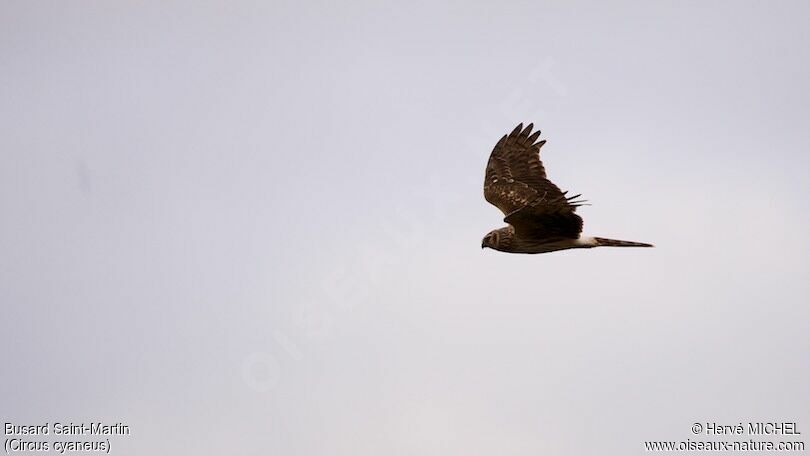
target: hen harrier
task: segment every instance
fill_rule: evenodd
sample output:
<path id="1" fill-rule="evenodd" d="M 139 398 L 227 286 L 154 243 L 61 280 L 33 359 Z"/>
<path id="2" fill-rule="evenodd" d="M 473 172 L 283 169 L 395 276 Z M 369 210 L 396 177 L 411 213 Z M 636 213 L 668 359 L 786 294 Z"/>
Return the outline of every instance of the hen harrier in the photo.
<path id="1" fill-rule="evenodd" d="M 506 216 L 504 220 L 509 226 L 491 231 L 482 239 L 482 246 L 509 253 L 543 253 L 574 248 L 589 248 L 601 246 L 630 247 L 652 247 L 651 244 L 594 237 L 581 237 L 583 221 L 574 211 L 585 202 L 577 199 L 582 195 L 569 196 L 547 179 L 545 170 L 539 157 L 539 151 L 546 141 L 535 142 L 540 134 L 540 130 L 530 135 L 533 125 L 529 124 L 524 130 L 521 123 L 508 135 L 503 136 L 492 151 L 486 170 L 484 186 L 484 195 L 486 200 L 500 209 Z"/>

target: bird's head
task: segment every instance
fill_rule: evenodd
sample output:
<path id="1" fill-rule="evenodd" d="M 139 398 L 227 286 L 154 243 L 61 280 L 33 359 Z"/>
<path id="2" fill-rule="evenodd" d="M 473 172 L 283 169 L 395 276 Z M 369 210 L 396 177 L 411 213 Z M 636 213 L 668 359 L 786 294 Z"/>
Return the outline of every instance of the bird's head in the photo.
<path id="1" fill-rule="evenodd" d="M 504 228 L 490 231 L 482 240 L 481 248 L 491 248 L 496 250 L 500 250 L 503 247 L 502 244 L 506 239 L 508 233 L 504 232 Z"/>

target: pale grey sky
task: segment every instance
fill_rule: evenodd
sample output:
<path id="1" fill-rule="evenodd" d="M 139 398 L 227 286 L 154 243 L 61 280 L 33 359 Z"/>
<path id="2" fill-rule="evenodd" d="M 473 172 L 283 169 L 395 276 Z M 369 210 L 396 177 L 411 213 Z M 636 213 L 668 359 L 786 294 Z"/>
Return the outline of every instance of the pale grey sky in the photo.
<path id="1" fill-rule="evenodd" d="M 10 2 L 0 5 L 0 155 L 0 345 L 0 420 L 24 424 L 60 421 L 120 421 L 132 426 L 133 436 L 113 440 L 112 454 L 377 455 L 643 455 L 645 440 L 701 440 L 689 432 L 692 422 L 794 421 L 810 433 L 809 241 L 810 55 L 807 2 L 324 2 Z M 483 169 L 494 142 L 520 122 L 534 122 L 548 140 L 542 154 L 551 179 L 594 204 L 581 210 L 586 234 L 653 242 L 657 249 L 600 249 L 521 257 L 480 249 L 480 239 L 503 218 L 482 196 Z"/>

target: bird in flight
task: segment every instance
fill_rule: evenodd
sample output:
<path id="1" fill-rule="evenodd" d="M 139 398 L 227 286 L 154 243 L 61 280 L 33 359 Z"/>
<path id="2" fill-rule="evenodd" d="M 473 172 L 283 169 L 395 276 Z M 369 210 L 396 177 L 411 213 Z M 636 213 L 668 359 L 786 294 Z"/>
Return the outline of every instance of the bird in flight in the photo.
<path id="1" fill-rule="evenodd" d="M 491 153 L 485 173 L 484 194 L 486 200 L 501 210 L 505 215 L 504 221 L 508 226 L 491 231 L 482 239 L 482 246 L 509 253 L 542 253 L 575 248 L 590 248 L 603 246 L 624 247 L 654 247 L 651 244 L 594 237 L 581 236 L 583 224 L 582 218 L 575 213 L 576 208 L 584 204 L 579 195 L 569 196 L 548 179 L 539 155 L 540 148 L 545 144 L 545 140 L 536 142 L 540 135 L 539 130 L 531 135 L 532 123 L 524 129 L 522 122 L 509 134 L 502 137 Z"/>

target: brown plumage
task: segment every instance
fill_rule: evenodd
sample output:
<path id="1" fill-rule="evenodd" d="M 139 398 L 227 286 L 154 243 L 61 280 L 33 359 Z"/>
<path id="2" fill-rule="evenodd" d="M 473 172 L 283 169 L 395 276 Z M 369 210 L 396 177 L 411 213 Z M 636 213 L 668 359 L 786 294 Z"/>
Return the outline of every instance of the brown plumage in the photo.
<path id="1" fill-rule="evenodd" d="M 492 151 L 487 165 L 484 184 L 484 195 L 486 200 L 500 209 L 506 216 L 504 220 L 509 226 L 491 231 L 482 241 L 482 248 L 487 247 L 510 253 L 541 253 L 572 248 L 587 248 L 601 246 L 622 246 L 651 247 L 651 244 L 581 236 L 583 221 L 574 211 L 585 202 L 577 199 L 582 195 L 569 196 L 548 179 L 539 155 L 540 148 L 545 144 L 545 140 L 538 141 L 540 130 L 531 135 L 532 123 L 525 128 L 520 124 L 510 134 L 503 136 Z"/>

